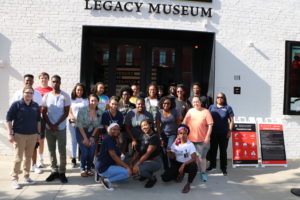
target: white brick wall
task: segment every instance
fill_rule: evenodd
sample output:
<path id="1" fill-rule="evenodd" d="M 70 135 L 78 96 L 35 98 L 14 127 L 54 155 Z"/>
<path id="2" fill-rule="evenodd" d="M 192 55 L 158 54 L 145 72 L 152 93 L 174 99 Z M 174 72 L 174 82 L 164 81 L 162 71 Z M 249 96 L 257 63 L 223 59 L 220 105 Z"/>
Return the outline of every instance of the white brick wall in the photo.
<path id="1" fill-rule="evenodd" d="M 256 0 L 247 1 L 233 0 L 228 1 L 222 0 L 214 0 L 213 4 L 190 1 L 170 1 L 146 0 L 142 2 L 178 4 L 209 7 L 213 7 L 213 17 L 208 19 L 208 25 L 206 29 L 203 25 L 203 18 L 187 16 L 183 17 L 170 15 L 149 15 L 144 8 L 142 14 L 113 12 L 94 12 L 84 9 L 86 3 L 82 0 L 42 0 L 38 1 L 30 0 L 19 1 L 13 0 L 2 0 L 0 10 L 0 58 L 6 62 L 5 67 L 0 69 L 0 91 L 4 94 L 0 98 L 0 120 L 4 119 L 11 98 L 14 92 L 22 86 L 22 76 L 26 73 L 32 73 L 36 76 L 42 71 L 47 71 L 50 75 L 57 74 L 61 75 L 63 90 L 70 92 L 75 82 L 79 81 L 82 32 L 82 25 L 139 27 L 205 31 L 216 33 L 216 44 L 215 48 L 216 62 L 215 92 L 223 91 L 227 94 L 229 103 L 233 106 L 236 116 L 272 117 L 284 119 L 285 135 L 288 158 L 300 158 L 298 130 L 300 129 L 299 116 L 283 116 L 285 44 L 286 39 L 300 41 L 300 12 L 296 9 L 300 7 L 300 1 L 296 0 L 283 1 L 279 0 L 266 1 Z M 242 95 L 233 95 L 233 86 L 241 86 Z M 37 37 L 37 32 L 44 32 L 45 39 L 41 39 Z M 241 81 L 233 81 L 233 75 L 241 75 Z M 254 47 L 248 47 L 249 42 L 254 42 Z"/>

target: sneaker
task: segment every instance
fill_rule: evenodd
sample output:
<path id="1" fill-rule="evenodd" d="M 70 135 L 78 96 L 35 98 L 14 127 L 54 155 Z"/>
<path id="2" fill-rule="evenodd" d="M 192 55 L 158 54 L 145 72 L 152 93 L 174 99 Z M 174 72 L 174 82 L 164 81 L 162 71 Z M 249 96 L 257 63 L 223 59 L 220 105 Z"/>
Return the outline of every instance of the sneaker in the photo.
<path id="1" fill-rule="evenodd" d="M 77 166 L 76 162 L 76 158 L 72 158 L 71 162 L 72 164 L 72 168 L 76 168 Z"/>
<path id="2" fill-rule="evenodd" d="M 191 184 L 187 183 L 182 190 L 182 193 L 188 193 L 190 190 L 190 185 Z"/>
<path id="3" fill-rule="evenodd" d="M 120 159 L 124 161 L 126 157 L 124 154 L 121 154 L 120 158 L 122 158 Z"/>
<path id="4" fill-rule="evenodd" d="M 152 188 L 155 184 L 157 181 L 157 180 L 155 176 L 153 176 L 153 179 L 149 179 L 147 183 L 146 183 L 144 187 L 147 188 Z"/>
<path id="5" fill-rule="evenodd" d="M 38 162 L 37 167 L 40 168 L 44 168 L 44 160 L 42 159 L 41 158 Z"/>
<path id="6" fill-rule="evenodd" d="M 50 182 L 58 178 L 59 178 L 59 176 L 58 172 L 53 172 L 47 177 L 46 182 Z"/>
<path id="7" fill-rule="evenodd" d="M 63 183 L 67 183 L 68 181 L 67 176 L 66 178 L 65 173 L 61 173 L 59 174 L 59 178 L 62 184 Z"/>
<path id="8" fill-rule="evenodd" d="M 28 184 L 35 184 L 35 180 L 34 182 L 31 178 L 28 177 L 25 177 L 24 180 L 25 183 Z"/>
<path id="9" fill-rule="evenodd" d="M 228 174 L 226 169 L 222 169 L 222 172 L 224 176 L 228 176 L 226 175 Z"/>
<path id="10" fill-rule="evenodd" d="M 31 171 L 37 174 L 41 174 L 42 172 L 42 170 L 38 168 L 39 167 L 35 164 L 33 165 L 32 166 Z"/>
<path id="11" fill-rule="evenodd" d="M 216 170 L 216 168 L 210 166 L 210 168 L 209 166 L 206 170 L 207 172 L 211 172 Z"/>
<path id="12" fill-rule="evenodd" d="M 206 173 L 202 172 L 201 175 L 201 180 L 202 182 L 206 182 L 207 181 L 207 177 Z"/>
<path id="13" fill-rule="evenodd" d="M 148 178 L 141 176 L 140 177 L 138 180 L 141 181 L 141 182 L 146 180 Z"/>
<path id="14" fill-rule="evenodd" d="M 101 182 L 100 179 L 101 178 L 98 173 L 95 173 L 95 181 L 96 183 L 100 183 Z"/>
<path id="15" fill-rule="evenodd" d="M 109 191 L 113 191 L 114 189 L 111 185 L 110 181 L 109 180 L 105 178 L 101 178 L 101 181 L 105 189 Z"/>
<path id="16" fill-rule="evenodd" d="M 21 189 L 21 187 L 18 182 L 18 180 L 13 180 L 12 183 L 12 187 L 15 189 Z"/>

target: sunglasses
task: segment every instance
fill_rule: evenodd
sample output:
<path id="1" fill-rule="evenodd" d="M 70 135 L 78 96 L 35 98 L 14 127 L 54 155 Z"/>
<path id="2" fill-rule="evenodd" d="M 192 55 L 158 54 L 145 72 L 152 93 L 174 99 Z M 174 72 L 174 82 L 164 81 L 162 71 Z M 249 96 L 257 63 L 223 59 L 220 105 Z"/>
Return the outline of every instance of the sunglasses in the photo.
<path id="1" fill-rule="evenodd" d="M 23 92 L 26 94 L 33 94 L 33 92 Z"/>

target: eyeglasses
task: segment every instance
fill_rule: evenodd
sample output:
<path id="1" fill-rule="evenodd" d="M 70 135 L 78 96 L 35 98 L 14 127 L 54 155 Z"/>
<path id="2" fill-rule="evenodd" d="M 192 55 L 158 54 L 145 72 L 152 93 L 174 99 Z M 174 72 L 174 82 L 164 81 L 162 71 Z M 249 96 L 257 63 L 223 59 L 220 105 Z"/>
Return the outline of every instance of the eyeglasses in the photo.
<path id="1" fill-rule="evenodd" d="M 33 94 L 33 92 L 23 92 L 26 94 Z"/>
<path id="2" fill-rule="evenodd" d="M 217 99 L 224 99 L 224 97 L 217 97 Z"/>

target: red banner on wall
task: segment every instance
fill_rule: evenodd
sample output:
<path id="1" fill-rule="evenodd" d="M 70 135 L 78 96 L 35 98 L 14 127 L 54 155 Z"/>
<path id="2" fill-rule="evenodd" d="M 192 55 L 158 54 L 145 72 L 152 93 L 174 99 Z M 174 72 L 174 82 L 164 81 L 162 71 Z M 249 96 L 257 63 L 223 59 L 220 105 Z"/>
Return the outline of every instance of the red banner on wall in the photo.
<path id="1" fill-rule="evenodd" d="M 232 140 L 233 162 L 233 166 L 243 165 L 250 166 L 258 166 L 258 154 L 257 145 L 256 128 L 255 124 L 249 123 L 235 123 L 234 128 L 232 132 Z"/>
<path id="2" fill-rule="evenodd" d="M 261 147 L 262 166 L 273 165 L 281 166 L 281 165 L 285 166 L 287 165 L 285 149 L 283 132 L 283 128 L 282 124 L 259 124 L 260 139 Z"/>

